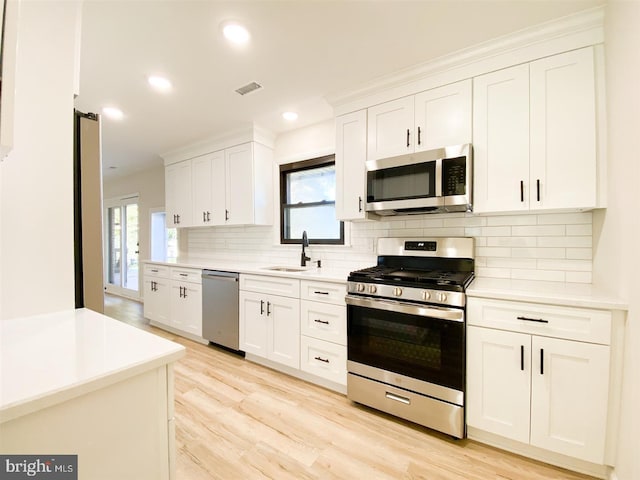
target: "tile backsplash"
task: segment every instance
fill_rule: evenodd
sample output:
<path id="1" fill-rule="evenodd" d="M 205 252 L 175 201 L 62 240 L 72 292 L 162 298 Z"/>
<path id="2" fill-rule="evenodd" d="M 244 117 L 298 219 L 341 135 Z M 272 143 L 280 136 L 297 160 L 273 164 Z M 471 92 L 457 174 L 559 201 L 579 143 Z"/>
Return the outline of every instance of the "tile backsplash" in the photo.
<path id="1" fill-rule="evenodd" d="M 476 276 L 483 277 L 592 283 L 592 212 L 548 214 L 523 214 L 503 216 L 477 216 L 469 214 L 446 214 L 390 217 L 375 221 L 345 223 L 345 229 L 350 229 L 350 246 L 311 246 L 308 250 L 313 261 L 321 259 L 324 267 L 348 271 L 369 266 L 376 262 L 376 239 L 382 237 L 472 236 L 476 238 Z M 237 257 L 245 261 L 263 262 L 267 264 L 296 264 L 299 258 L 300 246 L 278 245 L 276 227 L 247 226 L 243 227 L 215 227 L 189 230 L 182 236 L 183 253 L 196 257 L 227 259 Z"/>

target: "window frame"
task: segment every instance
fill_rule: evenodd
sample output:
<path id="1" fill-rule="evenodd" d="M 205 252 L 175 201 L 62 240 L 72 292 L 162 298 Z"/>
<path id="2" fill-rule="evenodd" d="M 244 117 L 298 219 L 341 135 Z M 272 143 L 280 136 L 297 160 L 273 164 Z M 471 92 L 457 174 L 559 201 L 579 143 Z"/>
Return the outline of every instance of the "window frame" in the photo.
<path id="1" fill-rule="evenodd" d="M 307 207 L 327 205 L 333 204 L 335 209 L 335 201 L 327 201 L 299 204 L 287 204 L 287 185 L 286 178 L 288 174 L 296 172 L 314 169 L 323 166 L 335 165 L 335 154 L 331 154 L 320 157 L 280 165 L 279 170 L 280 178 L 280 244 L 302 244 L 302 239 L 285 238 L 285 211 L 287 207 Z M 345 245 L 344 222 L 335 218 L 339 223 L 340 238 L 330 239 L 309 238 L 309 244 L 320 245 Z"/>

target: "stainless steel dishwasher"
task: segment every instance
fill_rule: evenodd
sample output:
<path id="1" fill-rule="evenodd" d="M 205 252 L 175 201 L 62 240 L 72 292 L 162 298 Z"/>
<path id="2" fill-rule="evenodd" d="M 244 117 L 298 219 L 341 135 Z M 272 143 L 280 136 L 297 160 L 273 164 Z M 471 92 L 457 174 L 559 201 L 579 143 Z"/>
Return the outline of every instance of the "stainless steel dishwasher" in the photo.
<path id="1" fill-rule="evenodd" d="M 202 333 L 203 337 L 211 342 L 236 351 L 239 351 L 239 273 L 210 270 L 202 270 L 202 310 L 203 318 Z"/>

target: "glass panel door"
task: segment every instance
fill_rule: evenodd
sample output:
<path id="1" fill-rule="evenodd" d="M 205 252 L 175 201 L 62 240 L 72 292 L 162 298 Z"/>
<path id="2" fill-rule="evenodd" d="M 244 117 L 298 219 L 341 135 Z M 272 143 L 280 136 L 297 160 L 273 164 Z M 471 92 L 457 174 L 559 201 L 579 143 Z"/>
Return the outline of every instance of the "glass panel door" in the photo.
<path id="1" fill-rule="evenodd" d="M 107 237 L 105 244 L 107 251 L 105 255 L 106 261 L 106 285 L 107 291 L 128 296 L 139 297 L 139 210 L 136 197 L 105 201 L 106 209 L 105 219 L 107 223 L 106 227 Z"/>

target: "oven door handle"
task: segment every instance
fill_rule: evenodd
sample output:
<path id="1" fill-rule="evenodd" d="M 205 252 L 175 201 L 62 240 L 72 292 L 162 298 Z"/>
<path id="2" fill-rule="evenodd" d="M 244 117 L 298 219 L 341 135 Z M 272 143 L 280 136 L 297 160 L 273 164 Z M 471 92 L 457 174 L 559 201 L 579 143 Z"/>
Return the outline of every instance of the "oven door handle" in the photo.
<path id="1" fill-rule="evenodd" d="M 354 296 L 355 295 L 348 295 L 344 297 L 347 305 L 397 312 L 457 322 L 464 322 L 464 309 L 439 307 L 431 305 L 426 305 L 402 302 L 391 300 Z"/>

